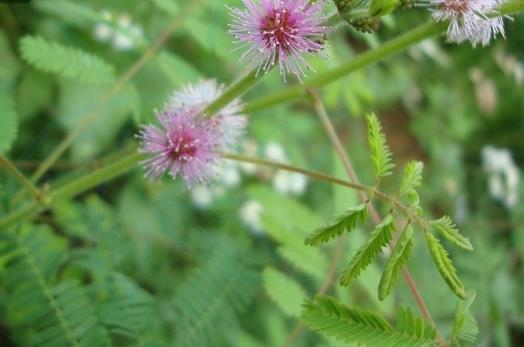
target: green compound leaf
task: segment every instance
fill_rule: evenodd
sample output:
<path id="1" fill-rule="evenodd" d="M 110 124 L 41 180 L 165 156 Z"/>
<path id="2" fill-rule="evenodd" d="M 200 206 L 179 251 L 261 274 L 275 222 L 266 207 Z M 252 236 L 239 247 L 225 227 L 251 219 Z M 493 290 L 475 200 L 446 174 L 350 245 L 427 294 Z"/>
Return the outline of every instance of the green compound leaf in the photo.
<path id="1" fill-rule="evenodd" d="M 403 195 L 408 194 L 420 186 L 422 181 L 423 167 L 423 163 L 418 161 L 410 161 L 405 167 L 403 177 L 401 183 L 400 194 Z"/>
<path id="2" fill-rule="evenodd" d="M 56 42 L 50 42 L 41 37 L 29 36 L 24 36 L 20 42 L 20 48 L 22 56 L 26 61 L 37 69 L 46 72 L 55 74 L 84 83 L 97 84 L 111 83 L 115 80 L 114 67 L 95 55 L 88 53 L 76 48 L 65 46 Z"/>
<path id="3" fill-rule="evenodd" d="M 426 339 L 435 340 L 436 336 L 436 331 L 434 327 L 428 322 L 421 317 L 415 315 L 411 309 L 407 308 L 401 308 L 397 316 L 397 330 L 402 333 L 408 335 L 413 336 L 420 339 Z"/>
<path id="4" fill-rule="evenodd" d="M 460 340 L 472 343 L 476 340 L 479 330 L 478 324 L 476 320 L 469 310 L 471 306 L 477 295 L 475 291 L 467 291 L 467 297 L 465 300 L 458 303 L 456 312 L 452 335 L 452 340 L 458 344 Z"/>
<path id="5" fill-rule="evenodd" d="M 458 229 L 449 216 L 443 216 L 442 218 L 430 222 L 431 226 L 437 229 L 437 231 L 449 241 L 453 243 L 457 246 L 465 250 L 471 251 L 474 249 L 469 239 L 466 237 L 460 234 Z"/>
<path id="6" fill-rule="evenodd" d="M 312 301 L 308 301 L 304 304 L 301 319 L 309 328 L 326 336 L 347 342 L 368 346 L 395 347 L 417 347 L 436 346 L 435 333 L 421 318 L 414 316 L 410 310 L 404 310 L 401 314 L 399 322 L 399 328 L 395 329 L 381 316 L 370 311 L 357 308 L 350 308 L 342 304 L 333 297 L 321 296 Z"/>
<path id="7" fill-rule="evenodd" d="M 336 217 L 334 221 L 327 225 L 319 228 L 309 237 L 305 240 L 305 244 L 310 245 L 316 245 L 327 242 L 331 239 L 341 235 L 346 230 L 349 232 L 356 228 L 357 224 L 361 224 L 365 222 L 368 214 L 367 206 L 365 204 L 361 204 L 353 208 L 349 209 L 340 215 Z"/>
<path id="8" fill-rule="evenodd" d="M 373 114 L 368 114 L 366 117 L 368 129 L 368 139 L 374 166 L 375 175 L 377 179 L 381 177 L 391 175 L 394 167 L 392 160 L 392 154 L 388 146 L 379 121 L 377 117 Z"/>
<path id="9" fill-rule="evenodd" d="M 0 90 L 0 154 L 7 153 L 16 139 L 18 131 L 18 118 L 17 114 L 15 110 L 15 105 L 13 99 L 6 93 Z"/>
<path id="10" fill-rule="evenodd" d="M 344 286 L 348 286 L 354 278 L 358 277 L 362 270 L 364 270 L 376 257 L 381 252 L 382 248 L 388 244 L 396 227 L 395 222 L 392 216 L 388 215 L 374 230 L 370 235 L 366 242 L 356 253 L 351 260 L 349 264 L 342 274 L 340 281 L 340 284 Z"/>
<path id="11" fill-rule="evenodd" d="M 426 235 L 427 244 L 430 251 L 433 259 L 441 275 L 452 291 L 461 299 L 465 299 L 464 287 L 457 274 L 457 270 L 453 265 L 448 253 L 445 248 L 441 245 L 440 241 L 431 233 L 427 232 Z"/>
<path id="12" fill-rule="evenodd" d="M 379 284 L 379 299 L 384 300 L 391 292 L 397 283 L 402 269 L 407 263 L 412 252 L 413 246 L 413 229 L 409 224 L 395 246 L 387 262 Z"/>

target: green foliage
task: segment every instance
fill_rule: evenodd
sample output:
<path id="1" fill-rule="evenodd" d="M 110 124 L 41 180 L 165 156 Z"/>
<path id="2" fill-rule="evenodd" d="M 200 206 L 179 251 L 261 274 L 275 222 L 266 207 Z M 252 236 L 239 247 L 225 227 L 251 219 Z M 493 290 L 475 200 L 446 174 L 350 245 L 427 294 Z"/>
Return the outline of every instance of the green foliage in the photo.
<path id="1" fill-rule="evenodd" d="M 340 282 L 341 285 L 348 286 L 354 278 L 358 277 L 362 270 L 364 270 L 380 253 L 383 247 L 385 247 L 391 239 L 396 227 L 395 221 L 391 215 L 388 215 L 374 230 L 370 235 L 363 246 L 361 246 L 351 260 L 346 268 L 341 275 Z"/>
<path id="2" fill-rule="evenodd" d="M 233 249 L 231 244 L 223 243 L 217 244 L 217 249 L 202 266 L 198 267 L 182 284 L 177 291 L 174 302 L 177 313 L 176 324 L 177 335 L 175 346 L 195 347 L 212 345 L 223 332 L 231 327 L 236 321 L 236 314 L 244 311 L 257 293 L 259 285 L 259 276 L 246 262 L 242 261 L 243 253 Z"/>
<path id="3" fill-rule="evenodd" d="M 410 161 L 405 167 L 404 172 L 401 183 L 400 190 L 400 196 L 406 196 L 408 201 L 409 205 L 414 206 L 419 206 L 419 197 L 418 193 L 416 189 L 421 185 L 422 181 L 423 167 L 423 163 L 418 161 Z"/>
<path id="4" fill-rule="evenodd" d="M 349 232 L 356 228 L 358 224 L 363 224 L 367 218 L 368 212 L 366 204 L 361 204 L 357 206 L 349 209 L 338 216 L 332 222 L 325 226 L 321 227 L 314 231 L 312 235 L 305 239 L 305 243 L 308 245 L 316 245 L 327 242 L 331 239 L 341 235 L 345 231 Z"/>
<path id="5" fill-rule="evenodd" d="M 460 234 L 458 229 L 449 216 L 445 216 L 441 218 L 430 222 L 430 225 L 434 228 L 443 236 L 449 241 L 461 248 L 468 251 L 473 251 L 473 246 L 468 238 Z"/>
<path id="6" fill-rule="evenodd" d="M 20 324 L 33 333 L 26 335 L 32 345 L 45 347 L 64 346 L 111 346 L 111 341 L 108 332 L 101 324 L 84 287 L 77 280 L 64 280 L 60 282 L 55 281 L 60 266 L 66 255 L 63 241 L 52 234 L 48 229 L 27 226 L 17 233 L 4 231 L 2 235 L 0 255 L 7 258 L 6 268 L 3 274 L 3 281 L 7 287 L 8 307 L 13 324 Z"/>
<path id="7" fill-rule="evenodd" d="M 392 252 L 385 266 L 382 276 L 380 280 L 378 292 L 379 292 L 379 299 L 384 300 L 391 292 L 394 287 L 395 287 L 403 267 L 406 266 L 413 249 L 413 228 L 409 224 L 403 232 L 392 251 Z"/>
<path id="8" fill-rule="evenodd" d="M 374 168 L 375 176 L 377 180 L 384 176 L 391 175 L 394 167 L 392 160 L 392 153 L 387 144 L 385 136 L 382 131 L 382 128 L 378 119 L 374 114 L 368 114 L 366 117 L 368 129 L 368 139 L 372 157 Z"/>
<path id="9" fill-rule="evenodd" d="M 448 285 L 453 292 L 461 299 L 465 299 L 464 286 L 458 277 L 456 268 L 453 265 L 448 253 L 437 238 L 430 233 L 426 231 L 426 238 L 428 247 L 431 253 L 433 259 L 441 275 Z"/>
<path id="10" fill-rule="evenodd" d="M 396 330 L 381 316 L 369 311 L 358 308 L 350 308 L 342 304 L 333 297 L 322 296 L 305 303 L 301 318 L 306 325 L 313 330 L 336 339 L 368 346 L 400 347 L 415 346 L 436 346 L 435 331 L 420 318 L 415 316 L 410 310 L 402 310 L 399 316 Z"/>
<path id="11" fill-rule="evenodd" d="M 109 83 L 115 80 L 114 69 L 112 66 L 100 58 L 90 53 L 85 52 L 77 48 L 69 47 L 56 42 L 51 42 L 39 36 L 24 36 L 20 42 L 20 48 L 22 56 L 27 62 L 39 70 L 50 73 L 57 74 L 61 76 L 81 82 L 93 84 L 102 84 Z"/>
<path id="12" fill-rule="evenodd" d="M 471 343 L 475 342 L 476 339 L 479 332 L 478 324 L 471 312 L 470 309 L 476 297 L 476 291 L 468 291 L 466 299 L 458 302 L 455 317 L 452 334 L 452 339 L 455 343 L 460 345 L 460 341 L 463 341 Z"/>
<path id="13" fill-rule="evenodd" d="M 14 103 L 10 95 L 0 90 L 0 154 L 8 152 L 11 147 L 17 136 L 18 130 L 18 119 Z"/>
<path id="14" fill-rule="evenodd" d="M 302 303 L 307 296 L 306 292 L 300 284 L 285 274 L 272 268 L 265 268 L 262 275 L 264 287 L 266 292 L 282 311 L 288 315 L 298 317 Z"/>

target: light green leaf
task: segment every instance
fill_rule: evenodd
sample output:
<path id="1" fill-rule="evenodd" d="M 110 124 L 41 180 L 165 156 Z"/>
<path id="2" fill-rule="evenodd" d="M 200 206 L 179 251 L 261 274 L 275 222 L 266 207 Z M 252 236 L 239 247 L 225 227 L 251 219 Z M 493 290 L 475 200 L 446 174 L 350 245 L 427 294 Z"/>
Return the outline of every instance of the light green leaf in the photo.
<path id="1" fill-rule="evenodd" d="M 458 229 L 449 216 L 443 216 L 442 218 L 430 222 L 431 226 L 437 229 L 437 231 L 449 241 L 453 243 L 457 246 L 465 250 L 471 251 L 474 249 L 469 239 L 466 237 L 460 234 Z"/>
<path id="2" fill-rule="evenodd" d="M 339 283 L 344 286 L 348 286 L 354 278 L 358 277 L 362 270 L 364 270 L 376 257 L 381 252 L 382 248 L 388 244 L 396 227 L 395 222 L 392 216 L 388 215 L 374 230 L 370 235 L 363 246 L 358 250 L 349 263 L 347 267 L 343 272 Z"/>
<path id="3" fill-rule="evenodd" d="M 20 48 L 22 56 L 27 62 L 39 70 L 46 72 L 55 74 L 81 82 L 93 84 L 101 84 L 113 82 L 115 80 L 114 69 L 112 66 L 97 56 L 79 49 L 63 45 L 59 43 L 50 41 L 38 36 L 24 36 L 20 42 Z"/>
<path id="4" fill-rule="evenodd" d="M 368 129 L 368 140 L 374 166 L 375 175 L 377 180 L 381 177 L 391 175 L 394 167 L 392 160 L 392 154 L 387 144 L 385 136 L 382 131 L 382 128 L 378 119 L 374 114 L 368 114 L 366 117 Z"/>
<path id="5" fill-rule="evenodd" d="M 306 302 L 302 311 L 301 320 L 311 329 L 329 337 L 333 337 L 337 339 L 367 346 L 396 347 L 423 347 L 436 346 L 436 341 L 430 329 L 422 331 L 421 327 L 426 328 L 421 319 L 414 316 L 408 310 L 409 316 L 405 315 L 406 319 L 402 320 L 399 329 L 395 329 L 382 317 L 370 311 L 357 308 L 350 308 L 340 303 L 334 298 L 326 296 L 321 296 L 312 301 Z"/>
<path id="6" fill-rule="evenodd" d="M 448 253 L 435 236 L 427 231 L 426 236 L 427 244 L 432 256 L 435 263 L 441 275 L 450 288 L 459 298 L 464 299 L 465 297 L 464 286 L 457 275 L 457 271 L 453 265 Z"/>
<path id="7" fill-rule="evenodd" d="M 341 235 L 345 231 L 349 232 L 356 228 L 357 224 L 361 224 L 365 222 L 368 214 L 367 206 L 364 203 L 348 210 L 336 217 L 334 221 L 325 226 L 321 227 L 314 231 L 312 235 L 305 240 L 306 245 L 316 245 L 327 242 L 331 239 Z"/>
<path id="8" fill-rule="evenodd" d="M 475 342 L 476 339 L 479 332 L 478 324 L 475 318 L 469 310 L 471 306 L 477 295 L 475 291 L 468 291 L 467 296 L 465 300 L 458 303 L 453 327 L 452 338 L 458 345 L 458 340 L 462 340 L 471 343 Z"/>
<path id="9" fill-rule="evenodd" d="M 399 239 L 396 244 L 385 266 L 379 285 L 379 299 L 384 300 L 391 292 L 398 281 L 402 269 L 407 263 L 412 251 L 413 245 L 413 231 L 412 226 L 408 225 Z"/>
<path id="10" fill-rule="evenodd" d="M 18 131 L 18 119 L 17 114 L 15 110 L 15 105 L 12 97 L 5 92 L 0 90 L 0 154 L 7 153 L 16 139 Z"/>
<path id="11" fill-rule="evenodd" d="M 301 304 L 307 296 L 306 292 L 298 282 L 284 274 L 272 268 L 268 267 L 263 272 L 262 279 L 263 277 L 263 282 L 266 292 L 282 311 L 291 316 L 298 317 L 300 312 Z"/>
<path id="12" fill-rule="evenodd" d="M 422 181 L 423 167 L 423 163 L 418 161 L 410 161 L 405 167 L 403 176 L 401 184 L 400 193 L 401 195 L 408 194 L 420 186 Z"/>

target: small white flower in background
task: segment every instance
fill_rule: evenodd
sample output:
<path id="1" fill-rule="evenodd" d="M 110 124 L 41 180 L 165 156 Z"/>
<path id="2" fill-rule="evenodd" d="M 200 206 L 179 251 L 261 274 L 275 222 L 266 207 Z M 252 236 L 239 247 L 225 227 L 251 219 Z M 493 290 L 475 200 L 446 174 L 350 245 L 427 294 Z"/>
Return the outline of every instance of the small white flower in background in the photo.
<path id="1" fill-rule="evenodd" d="M 249 229 L 253 234 L 258 235 L 262 234 L 263 229 L 262 226 L 261 216 L 264 209 L 262 205 L 257 201 L 253 200 L 249 200 L 243 204 L 239 211 L 240 219 L 247 225 Z"/>
<path id="2" fill-rule="evenodd" d="M 110 42 L 115 49 L 125 51 L 133 49 L 139 41 L 143 41 L 143 31 L 140 26 L 133 23 L 131 17 L 127 14 L 123 14 L 116 18 L 108 11 L 102 11 L 101 17 L 104 19 L 95 25 L 94 34 L 95 39 L 102 42 Z"/>
<path id="3" fill-rule="evenodd" d="M 241 182 L 241 177 L 237 163 L 232 161 L 227 161 L 222 167 L 218 179 L 223 185 L 227 187 L 234 187 L 238 186 Z"/>
<path id="4" fill-rule="evenodd" d="M 298 196 L 304 194 L 307 188 L 307 177 L 301 174 L 281 170 L 277 170 L 272 178 L 272 185 L 275 190 L 283 194 L 295 195 Z M 288 163 L 288 159 L 284 149 L 279 143 L 271 142 L 266 145 L 265 154 L 266 158 L 273 161 L 283 163 Z"/>
<path id="5" fill-rule="evenodd" d="M 304 194 L 306 190 L 307 186 L 307 177 L 299 173 L 295 173 L 279 170 L 274 174 L 272 181 L 273 188 L 277 191 L 283 194 L 295 195 L 298 196 Z"/>
<path id="6" fill-rule="evenodd" d="M 211 186 L 205 185 L 199 185 L 194 187 L 190 190 L 191 200 L 197 207 L 201 208 L 205 208 L 209 206 L 213 201 L 215 199 L 215 195 L 213 191 Z"/>
<path id="7" fill-rule="evenodd" d="M 519 198 L 518 193 L 518 189 L 520 178 L 519 170 L 514 162 L 510 151 L 506 149 L 500 149 L 489 145 L 482 148 L 482 158 L 484 170 L 488 175 L 488 182 L 490 193 L 494 199 L 501 201 L 507 208 L 515 207 L 518 203 Z"/>
<path id="8" fill-rule="evenodd" d="M 265 154 L 266 158 L 273 161 L 282 163 L 286 163 L 287 161 L 287 156 L 286 156 L 284 148 L 278 143 L 274 142 L 271 142 L 266 145 L 265 150 Z"/>
<path id="9" fill-rule="evenodd" d="M 475 46 L 479 45 L 486 46 L 494 38 L 499 34 L 504 37 L 504 28 L 503 17 L 499 15 L 498 10 L 499 6 L 503 3 L 503 0 L 423 0 L 416 3 L 422 6 L 426 6 L 430 8 L 432 12 L 434 20 L 438 22 L 450 20 L 447 32 L 448 41 L 458 43 L 469 41 Z"/>

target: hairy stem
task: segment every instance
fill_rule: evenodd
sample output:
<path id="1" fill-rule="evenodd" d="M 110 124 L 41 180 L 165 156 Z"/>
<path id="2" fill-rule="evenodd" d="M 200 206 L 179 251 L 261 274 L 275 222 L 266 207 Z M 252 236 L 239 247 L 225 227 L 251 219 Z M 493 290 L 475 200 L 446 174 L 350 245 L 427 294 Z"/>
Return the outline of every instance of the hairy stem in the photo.
<path id="1" fill-rule="evenodd" d="M 308 89 L 307 91 L 316 112 L 334 147 L 336 152 L 344 167 L 349 177 L 352 182 L 360 184 L 359 179 L 352 163 L 328 115 L 324 105 L 317 92 L 312 89 Z M 442 346 L 448 346 L 441 334 L 416 284 L 407 267 L 403 267 L 402 272 L 403 278 L 410 289 L 411 293 L 414 298 L 421 313 L 428 322 L 433 325 L 438 333 L 440 342 Z M 368 202 L 369 213 L 375 225 L 380 224 L 382 219 L 371 201 L 369 201 L 369 195 L 364 191 L 359 191 L 359 197 L 362 203 Z M 393 249 L 390 243 L 388 248 Z"/>

